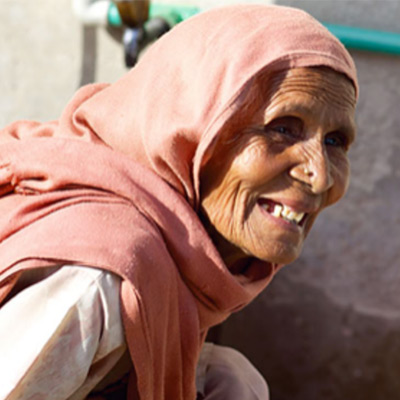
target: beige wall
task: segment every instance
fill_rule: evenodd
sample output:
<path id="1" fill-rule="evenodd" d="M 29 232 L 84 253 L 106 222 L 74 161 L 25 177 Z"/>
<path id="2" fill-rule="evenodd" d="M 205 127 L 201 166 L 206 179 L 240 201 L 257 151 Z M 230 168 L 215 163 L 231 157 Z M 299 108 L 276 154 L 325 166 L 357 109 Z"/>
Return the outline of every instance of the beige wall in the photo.
<path id="1" fill-rule="evenodd" d="M 359 127 L 359 140 L 351 154 L 353 169 L 353 179 L 347 198 L 321 216 L 300 259 L 293 265 L 285 268 L 257 301 L 247 309 L 233 317 L 217 332 L 220 340 L 244 351 L 257 365 L 269 381 L 273 400 L 341 400 L 398 399 L 400 391 L 400 200 L 400 114 L 400 56 L 352 51 L 358 68 L 361 88 L 357 119 Z M 105 29 L 83 28 L 72 12 L 70 0 L 1 0 L 0 15 L 0 125 L 22 118 L 45 120 L 57 118 L 65 104 L 79 86 L 90 81 L 113 81 L 126 71 L 121 47 Z M 296 6 L 305 9 L 322 21 L 400 32 L 400 1 L 396 0 L 308 0 L 277 0 L 276 3 Z M 232 1 L 175 1 L 207 7 Z"/>

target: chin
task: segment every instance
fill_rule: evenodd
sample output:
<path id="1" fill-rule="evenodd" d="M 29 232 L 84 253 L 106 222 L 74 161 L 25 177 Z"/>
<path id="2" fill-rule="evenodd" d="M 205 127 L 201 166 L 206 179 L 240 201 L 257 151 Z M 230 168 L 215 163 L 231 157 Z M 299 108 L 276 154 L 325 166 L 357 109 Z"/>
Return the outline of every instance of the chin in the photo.
<path id="1" fill-rule="evenodd" d="M 280 246 L 272 250 L 274 251 L 255 251 L 253 254 L 254 257 L 259 259 L 263 261 L 269 262 L 273 264 L 283 264 L 287 265 L 295 261 L 299 257 L 301 253 L 302 247 L 294 246 Z"/>

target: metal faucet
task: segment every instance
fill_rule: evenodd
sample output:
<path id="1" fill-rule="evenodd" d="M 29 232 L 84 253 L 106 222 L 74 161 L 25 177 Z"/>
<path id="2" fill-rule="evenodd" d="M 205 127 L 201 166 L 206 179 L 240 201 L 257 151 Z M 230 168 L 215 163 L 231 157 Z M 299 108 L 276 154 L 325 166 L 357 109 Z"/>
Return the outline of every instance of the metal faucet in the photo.
<path id="1" fill-rule="evenodd" d="M 150 1 L 146 0 L 113 0 L 119 12 L 124 28 L 122 40 L 124 48 L 125 63 L 127 67 L 131 67 L 135 65 L 138 59 L 140 53 L 144 47 L 161 36 L 171 28 L 167 21 L 160 17 L 156 17 L 149 19 L 149 15 Z"/>

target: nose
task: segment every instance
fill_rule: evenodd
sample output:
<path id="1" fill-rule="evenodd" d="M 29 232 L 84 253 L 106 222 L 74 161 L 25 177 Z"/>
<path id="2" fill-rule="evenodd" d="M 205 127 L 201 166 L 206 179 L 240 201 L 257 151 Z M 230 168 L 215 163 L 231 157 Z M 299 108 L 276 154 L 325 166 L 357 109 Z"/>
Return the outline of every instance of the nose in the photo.
<path id="1" fill-rule="evenodd" d="M 293 178 L 306 184 L 309 186 L 314 194 L 320 194 L 326 191 L 332 187 L 334 182 L 331 171 L 331 164 L 326 150 L 323 145 L 315 145 L 307 147 L 305 146 L 300 150 L 298 162 L 290 169 L 290 174 Z"/>

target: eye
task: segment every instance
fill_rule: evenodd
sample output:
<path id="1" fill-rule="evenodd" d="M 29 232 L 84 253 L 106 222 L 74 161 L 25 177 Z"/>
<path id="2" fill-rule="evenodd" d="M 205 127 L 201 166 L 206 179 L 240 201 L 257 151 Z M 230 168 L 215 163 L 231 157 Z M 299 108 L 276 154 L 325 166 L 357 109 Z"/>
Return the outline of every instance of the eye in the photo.
<path id="1" fill-rule="evenodd" d="M 289 116 L 287 117 L 281 117 L 273 120 L 264 126 L 264 131 L 268 133 L 275 133 L 286 136 L 296 138 L 300 138 L 302 135 L 303 127 L 303 123 L 300 119 L 296 117 Z"/>
<path id="2" fill-rule="evenodd" d="M 273 130 L 278 133 L 285 134 L 289 134 L 291 133 L 290 129 L 285 126 L 281 125 L 282 126 L 277 125 L 279 126 L 273 127 Z"/>
<path id="3" fill-rule="evenodd" d="M 330 133 L 326 136 L 324 141 L 325 145 L 333 147 L 343 148 L 343 149 L 347 150 L 348 148 L 349 141 L 347 137 L 344 133 L 337 131 Z"/>

